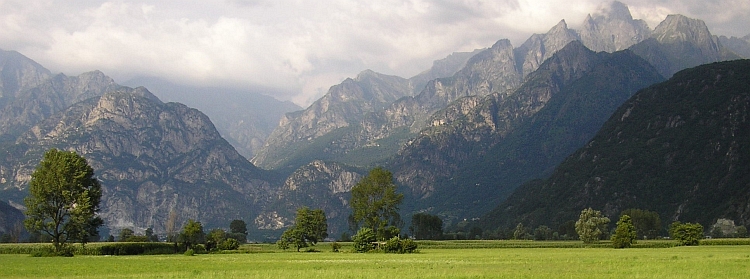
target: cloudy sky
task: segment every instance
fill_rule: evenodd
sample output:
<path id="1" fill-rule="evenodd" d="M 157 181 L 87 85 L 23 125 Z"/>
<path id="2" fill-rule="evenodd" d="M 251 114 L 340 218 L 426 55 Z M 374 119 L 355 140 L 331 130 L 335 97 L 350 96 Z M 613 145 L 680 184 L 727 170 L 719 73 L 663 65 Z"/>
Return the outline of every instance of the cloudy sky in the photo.
<path id="1" fill-rule="evenodd" d="M 275 97 L 305 106 L 324 94 L 329 87 L 366 69 L 409 78 L 430 67 L 433 60 L 442 58 L 455 51 L 469 51 L 490 46 L 499 39 L 509 38 L 516 47 L 533 33 L 544 33 L 562 18 L 573 28 L 578 28 L 587 14 L 597 11 L 606 1 L 586 0 L 455 0 L 388 0 L 366 1 L 328 0 L 232 0 L 198 1 L 169 0 L 149 1 L 144 0 L 126 1 L 0 0 L 0 49 L 18 51 L 53 71 L 73 75 L 96 69 L 101 70 L 121 83 L 138 76 L 156 76 L 183 84 L 253 89 L 264 88 L 274 92 Z M 742 37 L 750 33 L 750 0 L 622 0 L 629 6 L 634 17 L 646 20 L 652 29 L 669 14 L 677 13 L 705 20 L 713 34 Z"/>

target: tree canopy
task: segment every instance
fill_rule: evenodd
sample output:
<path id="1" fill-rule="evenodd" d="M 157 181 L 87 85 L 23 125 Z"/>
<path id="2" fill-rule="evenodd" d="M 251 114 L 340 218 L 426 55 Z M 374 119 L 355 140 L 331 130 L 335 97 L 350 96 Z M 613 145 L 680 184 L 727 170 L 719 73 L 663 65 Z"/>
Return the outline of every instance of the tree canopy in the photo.
<path id="1" fill-rule="evenodd" d="M 598 241 L 603 233 L 607 231 L 607 226 L 610 220 L 606 217 L 602 215 L 601 211 L 595 210 L 591 208 L 582 210 L 578 220 L 575 225 L 575 227 L 580 239 L 585 243 L 593 243 Z"/>
<path id="2" fill-rule="evenodd" d="M 186 249 L 192 249 L 195 245 L 199 244 L 203 244 L 205 241 L 205 233 L 202 224 L 191 219 L 186 223 L 186 224 L 181 232 L 178 237 L 178 242 L 184 245 Z"/>
<path id="3" fill-rule="evenodd" d="M 637 209 L 627 209 L 621 213 L 621 216 L 626 215 L 630 216 L 635 227 L 638 239 L 639 238 L 656 239 L 660 234 L 662 230 L 662 225 L 661 220 L 658 213 L 652 211 Z"/>
<path id="4" fill-rule="evenodd" d="M 412 234 L 414 238 L 419 239 L 424 239 L 437 240 L 442 238 L 443 232 L 443 223 L 442 219 L 438 216 L 425 213 L 418 213 L 413 215 L 412 216 L 411 226 L 410 229 Z"/>
<path id="5" fill-rule="evenodd" d="M 295 246 L 298 252 L 302 248 L 317 244 L 318 241 L 321 241 L 328 236 L 327 229 L 327 220 L 324 211 L 320 209 L 311 210 L 307 207 L 298 208 L 294 225 L 285 231 L 277 243 L 281 249 L 286 249 L 291 244 Z"/>
<path id="6" fill-rule="evenodd" d="M 30 232 L 40 232 L 50 236 L 56 252 L 60 252 L 68 241 L 77 241 L 85 245 L 90 236 L 97 235 L 97 228 L 104 223 L 97 215 L 102 194 L 102 190 L 98 179 L 94 177 L 94 171 L 83 157 L 72 151 L 62 151 L 55 149 L 51 149 L 45 153 L 43 158 L 32 175 L 29 184 L 30 195 L 24 200 L 27 209 L 25 213 L 27 217 L 24 224 Z"/>
<path id="7" fill-rule="evenodd" d="M 618 221 L 617 224 L 614 235 L 611 238 L 612 243 L 614 248 L 627 248 L 634 244 L 637 237 L 636 228 L 633 224 L 629 215 L 622 215 Z"/>
<path id="8" fill-rule="evenodd" d="M 697 223 L 683 223 L 676 221 L 670 225 L 669 232 L 671 238 L 677 240 L 681 245 L 688 246 L 695 246 L 699 245 L 700 239 L 703 239 L 704 228 L 701 224 Z"/>
<path id="9" fill-rule="evenodd" d="M 351 221 L 358 227 L 362 225 L 373 230 L 379 240 L 386 240 L 398 234 L 398 228 L 401 224 L 399 210 L 399 206 L 403 199 L 404 195 L 396 192 L 396 185 L 394 184 L 391 172 L 381 167 L 378 167 L 371 170 L 368 175 L 362 178 L 351 190 L 352 196 L 350 204 L 353 210 Z"/>

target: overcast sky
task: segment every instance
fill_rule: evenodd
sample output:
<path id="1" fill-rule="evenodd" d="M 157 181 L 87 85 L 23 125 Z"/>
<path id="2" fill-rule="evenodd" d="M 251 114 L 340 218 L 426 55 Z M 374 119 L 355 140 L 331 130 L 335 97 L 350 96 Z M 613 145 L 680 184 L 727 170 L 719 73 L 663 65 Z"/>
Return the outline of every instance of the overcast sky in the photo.
<path id="1" fill-rule="evenodd" d="M 424 0 L 379 0 L 375 1 L 233 0 L 199 1 L 168 0 L 150 1 L 124 1 L 0 0 L 0 49 L 18 51 L 53 71 L 73 75 L 99 69 L 122 83 L 136 76 L 159 76 L 182 84 L 243 88 L 273 88 L 277 98 L 305 106 L 321 96 L 333 85 L 366 69 L 409 78 L 430 67 L 433 60 L 442 58 L 455 51 L 469 51 L 490 46 L 499 39 L 508 38 L 517 47 L 533 33 L 544 33 L 561 19 L 565 19 L 570 28 L 578 28 L 587 14 L 596 12 L 606 1 L 588 0 L 485 0 L 430 1 Z M 704 20 L 713 34 L 742 37 L 750 33 L 750 0 L 624 0 L 634 17 L 646 20 L 652 29 L 669 14 L 677 13 Z"/>

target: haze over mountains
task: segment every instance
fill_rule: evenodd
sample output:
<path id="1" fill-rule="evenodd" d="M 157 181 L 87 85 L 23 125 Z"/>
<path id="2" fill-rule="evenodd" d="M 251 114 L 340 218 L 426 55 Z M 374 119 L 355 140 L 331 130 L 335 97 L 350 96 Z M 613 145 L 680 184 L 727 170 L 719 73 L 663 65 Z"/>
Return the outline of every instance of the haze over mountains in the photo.
<path id="1" fill-rule="evenodd" d="M 433 67 L 410 79 L 367 71 L 330 88 L 327 94 L 304 110 L 282 114 L 297 108 L 262 96 L 238 100 L 228 91 L 224 107 L 201 107 L 200 97 L 206 89 L 180 88 L 153 80 L 134 80 L 128 84 L 148 86 L 133 88 L 121 86 L 97 70 L 75 77 L 54 74 L 15 51 L 0 51 L 0 152 L 5 155 L 0 162 L 0 200 L 20 209 L 30 175 L 45 150 L 52 147 L 77 151 L 90 161 L 104 188 L 102 214 L 110 231 L 124 228 L 166 230 L 167 223 L 196 219 L 211 227 L 226 226 L 233 219 L 245 219 L 259 240 L 290 224 L 297 207 L 324 208 L 329 220 L 330 235 L 337 236 L 347 230 L 349 190 L 369 168 L 381 164 L 393 172 L 401 191 L 407 195 L 401 211 L 404 218 L 417 211 L 440 215 L 449 225 L 464 219 L 480 218 L 502 203 L 484 226 L 489 228 L 531 218 L 528 212 L 508 209 L 539 196 L 552 201 L 530 185 L 513 195 L 514 190 L 528 180 L 547 177 L 569 155 L 588 143 L 616 110 L 639 90 L 671 77 L 677 71 L 707 63 L 745 57 L 749 38 L 714 37 L 702 21 L 671 14 L 652 31 L 643 21 L 633 19 L 626 5 L 615 1 L 606 13 L 587 16 L 580 31 L 569 29 L 564 19 L 544 34 L 534 34 L 518 48 L 503 38 L 488 48 L 466 53 L 458 52 L 434 63 Z M 749 220 L 728 210 L 674 216 L 705 222 L 721 217 L 738 217 L 740 224 Z M 573 203 L 554 205 L 574 212 L 580 206 L 606 205 L 611 196 L 593 196 L 584 204 Z M 208 114 L 178 103 L 164 103 L 150 92 L 152 86 L 164 98 L 178 100 L 175 94 L 192 91 L 195 97 L 179 100 Z M 19 216 L 4 205 L 3 216 Z M 729 191 L 744 191 L 747 185 L 733 185 Z M 559 182 L 555 187 L 566 189 L 575 185 Z M 743 71 L 743 64 L 732 64 L 733 71 Z M 534 204 L 532 208 L 557 208 L 550 205 Z M 650 210 L 654 203 L 637 204 Z M 537 218 L 531 223 L 555 222 Z M 733 201 L 733 207 L 741 207 L 743 201 Z M 610 215 L 620 207 L 607 207 Z"/>

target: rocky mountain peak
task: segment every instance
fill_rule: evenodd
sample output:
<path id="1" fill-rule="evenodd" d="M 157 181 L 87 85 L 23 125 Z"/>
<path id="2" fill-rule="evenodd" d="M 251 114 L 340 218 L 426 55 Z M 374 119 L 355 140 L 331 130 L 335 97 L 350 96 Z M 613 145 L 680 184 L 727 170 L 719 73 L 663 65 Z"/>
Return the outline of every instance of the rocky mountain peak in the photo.
<path id="1" fill-rule="evenodd" d="M 15 93 L 26 88 L 30 88 L 42 83 L 45 80 L 52 76 L 49 70 L 32 60 L 15 51 L 7 51 L 0 49 L 0 109 L 4 104 L 5 97 L 14 97 Z"/>
<path id="2" fill-rule="evenodd" d="M 518 48 L 514 50 L 517 65 L 524 77 L 534 71 L 547 59 L 551 57 L 556 52 L 572 41 L 579 40 L 577 35 L 574 30 L 568 29 L 565 19 L 560 21 L 545 34 L 534 34 Z"/>
<path id="3" fill-rule="evenodd" d="M 616 1 L 602 7 L 593 14 L 589 14 L 583 23 L 582 28 L 579 32 L 581 40 L 589 48 L 596 51 L 603 51 L 612 52 L 621 50 L 629 47 L 648 38 L 651 32 L 644 20 L 634 20 L 627 6 L 620 2 Z"/>
<path id="4" fill-rule="evenodd" d="M 713 41 L 709 30 L 704 21 L 698 19 L 694 19 L 678 14 L 670 15 L 656 27 L 653 33 L 654 38 L 663 43 L 686 42 L 708 43 Z"/>
<path id="5" fill-rule="evenodd" d="M 629 9 L 627 5 L 618 1 L 614 1 L 607 6 L 606 4 L 599 9 L 600 10 L 593 14 L 596 19 L 618 20 L 623 21 L 632 21 L 633 19 Z"/>

